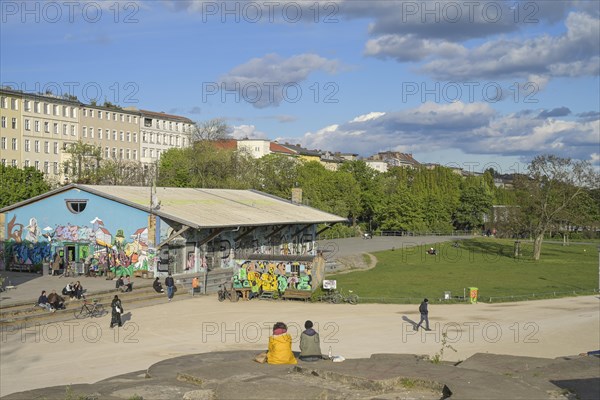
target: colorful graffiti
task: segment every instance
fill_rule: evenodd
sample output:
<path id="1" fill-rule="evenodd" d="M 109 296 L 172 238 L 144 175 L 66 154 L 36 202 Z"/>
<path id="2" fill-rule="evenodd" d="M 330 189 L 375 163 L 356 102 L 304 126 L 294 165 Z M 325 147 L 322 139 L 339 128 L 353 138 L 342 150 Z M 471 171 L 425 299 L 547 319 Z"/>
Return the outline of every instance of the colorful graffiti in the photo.
<path id="1" fill-rule="evenodd" d="M 280 295 L 289 289 L 310 291 L 312 288 L 311 284 L 312 280 L 312 262 L 280 262 L 276 263 L 272 261 L 254 261 L 246 260 L 237 262 L 237 269 L 234 273 L 233 278 L 233 288 L 252 288 L 253 292 L 278 292 Z"/>

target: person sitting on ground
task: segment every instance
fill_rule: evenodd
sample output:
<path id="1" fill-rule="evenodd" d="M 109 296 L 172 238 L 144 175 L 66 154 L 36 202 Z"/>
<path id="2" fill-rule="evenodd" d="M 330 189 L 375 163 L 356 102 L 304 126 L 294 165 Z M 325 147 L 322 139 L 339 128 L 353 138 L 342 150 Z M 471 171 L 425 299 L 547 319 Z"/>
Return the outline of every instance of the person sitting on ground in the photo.
<path id="1" fill-rule="evenodd" d="M 299 360 L 312 362 L 313 361 L 317 361 L 322 359 L 322 355 L 320 347 L 320 340 L 319 335 L 313 328 L 313 324 L 311 320 L 307 320 L 304 325 L 305 329 L 302 333 L 300 339 L 300 351 Z"/>
<path id="2" fill-rule="evenodd" d="M 159 293 L 164 293 L 164 290 L 160 281 L 159 282 L 159 277 L 156 277 L 153 283 L 153 287 L 156 292 Z"/>
<path id="3" fill-rule="evenodd" d="M 131 292 L 132 290 L 133 283 L 132 283 L 129 275 L 126 275 L 122 282 L 121 290 L 124 292 Z"/>
<path id="4" fill-rule="evenodd" d="M 73 291 L 74 295 L 75 298 L 80 299 L 83 297 L 83 288 L 80 282 L 81 281 L 77 281 L 73 287 Z"/>
<path id="5" fill-rule="evenodd" d="M 121 289 L 122 285 L 123 287 L 124 281 L 123 276 L 119 276 L 117 279 L 116 283 L 116 287 L 117 289 Z"/>
<path id="6" fill-rule="evenodd" d="M 426 252 L 430 255 L 437 255 L 437 250 L 436 250 L 432 247 Z"/>
<path id="7" fill-rule="evenodd" d="M 287 331 L 287 327 L 285 323 L 281 322 L 276 322 L 273 327 L 273 335 L 269 337 L 269 340 L 267 356 L 267 362 L 270 364 L 297 364 L 297 361 L 291 349 L 292 341 L 291 335 Z"/>
<path id="8" fill-rule="evenodd" d="M 46 292 L 44 289 L 41 293 L 40 297 L 38 299 L 37 305 L 44 308 L 49 311 L 54 312 L 54 308 L 51 305 L 48 300 L 48 297 L 46 296 Z"/>
<path id="9" fill-rule="evenodd" d="M 48 302 L 55 310 L 60 309 L 64 309 L 65 307 L 64 302 L 64 298 L 63 298 L 57 294 L 55 290 L 51 290 L 53 291 L 48 296 Z"/>
<path id="10" fill-rule="evenodd" d="M 75 297 L 74 289 L 74 285 L 73 282 L 70 282 L 63 288 L 62 293 L 65 296 L 69 296 L 71 300 L 72 299 Z"/>
<path id="11" fill-rule="evenodd" d="M 193 297 L 196 292 L 200 293 L 200 284 L 199 279 L 198 277 L 194 277 L 192 280 L 192 295 Z"/>

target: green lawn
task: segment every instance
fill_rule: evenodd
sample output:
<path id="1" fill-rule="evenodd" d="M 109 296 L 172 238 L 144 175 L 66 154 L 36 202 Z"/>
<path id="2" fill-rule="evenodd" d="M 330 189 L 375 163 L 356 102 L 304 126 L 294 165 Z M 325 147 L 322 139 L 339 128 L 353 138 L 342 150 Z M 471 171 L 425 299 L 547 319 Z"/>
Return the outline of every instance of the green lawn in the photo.
<path id="1" fill-rule="evenodd" d="M 579 294 L 591 294 L 598 286 L 598 245 L 573 244 L 569 246 L 547 243 L 543 244 L 541 260 L 537 262 L 531 261 L 532 243 L 526 242 L 521 243 L 522 257 L 514 259 L 514 241 L 485 238 L 460 241 L 460 248 L 453 248 L 450 242 L 374 253 L 378 260 L 377 266 L 371 270 L 328 276 L 327 279 L 336 279 L 338 287 L 344 290 L 352 290 L 360 296 L 362 302 L 415 303 L 427 297 L 432 301 L 442 298 L 445 291 L 451 291 L 453 296 L 463 296 L 463 288 L 478 287 L 480 301 L 506 301 L 515 296 L 514 300 L 543 297 L 561 296 Z M 438 250 L 438 256 L 427 255 L 425 250 L 432 246 Z"/>

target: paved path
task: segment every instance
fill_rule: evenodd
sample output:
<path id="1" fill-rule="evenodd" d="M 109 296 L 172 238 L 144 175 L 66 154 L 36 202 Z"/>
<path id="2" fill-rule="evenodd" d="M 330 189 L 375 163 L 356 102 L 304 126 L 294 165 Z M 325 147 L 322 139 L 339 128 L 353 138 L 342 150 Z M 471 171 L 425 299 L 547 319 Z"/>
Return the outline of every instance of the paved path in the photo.
<path id="1" fill-rule="evenodd" d="M 449 360 L 464 360 L 476 353 L 490 353 L 551 358 L 600 348 L 600 299 L 595 296 L 496 304 L 456 305 L 431 305 L 430 310 L 432 332 L 413 331 L 413 322 L 419 317 L 414 305 L 343 304 L 339 305 L 314 303 L 269 301 L 231 302 L 219 303 L 214 295 L 187 299 L 128 311 L 125 303 L 125 326 L 117 330 L 109 330 L 109 316 L 93 320 L 65 322 L 29 328 L 16 332 L 2 331 L 0 354 L 0 395 L 47 386 L 94 382 L 120 374 L 143 370 L 155 363 L 175 356 L 226 350 L 265 350 L 272 324 L 280 320 L 287 323 L 295 340 L 294 350 L 298 349 L 298 336 L 305 319 L 312 319 L 320 332 L 324 354 L 331 347 L 333 353 L 349 358 L 368 357 L 374 353 L 437 354 L 442 346 L 442 333 L 447 333 L 448 341 L 457 351 L 446 349 L 444 357 Z"/>

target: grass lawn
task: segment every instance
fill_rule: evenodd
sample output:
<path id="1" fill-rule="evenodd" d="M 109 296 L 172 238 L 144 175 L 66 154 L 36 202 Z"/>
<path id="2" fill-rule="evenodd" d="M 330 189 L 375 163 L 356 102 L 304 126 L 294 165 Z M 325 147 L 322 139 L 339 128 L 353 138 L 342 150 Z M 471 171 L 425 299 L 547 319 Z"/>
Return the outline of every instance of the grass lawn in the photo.
<path id="1" fill-rule="evenodd" d="M 451 291 L 453 296 L 463 296 L 463 288 L 478 287 L 480 301 L 502 301 L 544 297 L 564 296 L 578 294 L 591 294 L 598 286 L 598 247 L 594 244 L 572 244 L 568 246 L 544 242 L 540 262 L 531 260 L 533 244 L 529 242 L 521 242 L 521 258 L 514 259 L 514 241 L 489 238 L 480 238 L 460 241 L 460 248 L 453 248 L 451 242 L 374 253 L 378 261 L 376 267 L 370 270 L 329 276 L 326 279 L 336 279 L 338 288 L 352 290 L 360 296 L 362 302 L 417 303 L 425 297 L 434 302 L 442 298 L 445 291 Z M 426 255 L 426 250 L 433 246 L 438 252 L 438 256 Z"/>

